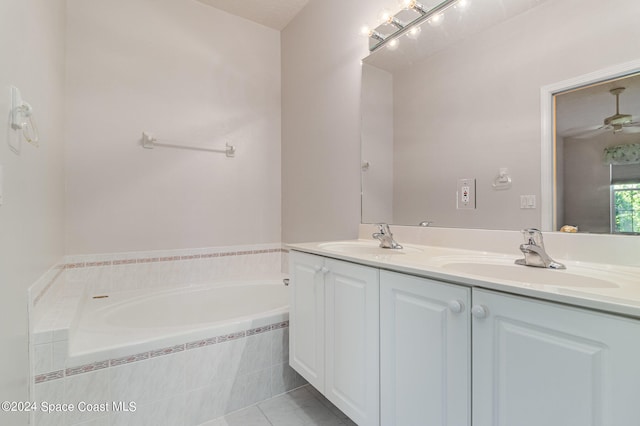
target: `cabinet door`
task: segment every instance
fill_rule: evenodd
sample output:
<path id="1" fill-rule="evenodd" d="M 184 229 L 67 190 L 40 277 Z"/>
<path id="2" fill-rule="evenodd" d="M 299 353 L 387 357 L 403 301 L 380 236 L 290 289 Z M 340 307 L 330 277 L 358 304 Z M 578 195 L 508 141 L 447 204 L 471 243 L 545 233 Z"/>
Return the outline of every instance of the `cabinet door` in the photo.
<path id="1" fill-rule="evenodd" d="M 474 289 L 473 294 L 473 426 L 627 426 L 640 424 L 640 322 L 629 319 L 551 303 Z"/>
<path id="2" fill-rule="evenodd" d="M 289 360 L 290 365 L 294 369 L 312 385 L 321 392 L 324 392 L 325 367 L 324 352 L 324 276 L 321 269 L 324 265 L 324 261 L 322 257 L 291 251 L 290 256 L 290 295 Z"/>
<path id="3" fill-rule="evenodd" d="M 326 289 L 326 379 L 325 396 L 359 425 L 379 425 L 379 273 L 377 269 L 340 261 L 326 260 L 328 270 L 325 281 Z"/>
<path id="4" fill-rule="evenodd" d="M 470 333 L 470 290 L 465 287 L 441 283 L 428 279 L 390 272 L 382 271 L 380 277 L 381 403 L 381 424 L 387 426 L 413 426 L 418 425 L 441 426 L 458 426 L 470 424 L 470 390 L 471 386 Z"/>

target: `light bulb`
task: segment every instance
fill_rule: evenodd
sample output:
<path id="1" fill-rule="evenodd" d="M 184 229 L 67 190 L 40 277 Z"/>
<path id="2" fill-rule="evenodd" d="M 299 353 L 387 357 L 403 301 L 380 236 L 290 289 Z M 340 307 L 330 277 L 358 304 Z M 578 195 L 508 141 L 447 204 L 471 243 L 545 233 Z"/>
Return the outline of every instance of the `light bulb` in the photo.
<path id="1" fill-rule="evenodd" d="M 469 5 L 469 0 L 460 0 L 455 4 L 455 8 L 461 9 L 462 10 L 466 9 Z"/>
<path id="2" fill-rule="evenodd" d="M 380 13 L 379 18 L 381 24 L 386 24 L 393 16 L 388 10 L 384 10 Z"/>
<path id="3" fill-rule="evenodd" d="M 368 25 L 363 25 L 360 30 L 361 35 L 368 36 L 370 36 L 371 30 Z"/>
<path id="4" fill-rule="evenodd" d="M 399 40 L 397 38 L 392 40 L 387 43 L 387 48 L 390 50 L 395 50 L 398 48 L 399 44 Z"/>
<path id="5" fill-rule="evenodd" d="M 441 24 L 441 23 L 444 19 L 444 15 L 441 13 L 440 13 L 433 16 L 428 20 L 429 24 L 433 26 L 437 26 Z"/>
<path id="6" fill-rule="evenodd" d="M 416 39 L 418 38 L 421 31 L 421 27 L 419 26 L 414 26 L 406 33 L 407 37 L 411 39 Z"/>
<path id="7" fill-rule="evenodd" d="M 403 29 L 405 26 L 405 24 L 404 24 L 398 20 L 395 16 L 390 16 L 387 21 L 387 24 L 395 26 L 398 29 Z"/>
<path id="8" fill-rule="evenodd" d="M 406 9 L 412 9 L 421 14 L 421 15 L 425 15 L 427 12 L 422 4 L 417 2 L 416 0 L 402 0 L 402 7 Z"/>

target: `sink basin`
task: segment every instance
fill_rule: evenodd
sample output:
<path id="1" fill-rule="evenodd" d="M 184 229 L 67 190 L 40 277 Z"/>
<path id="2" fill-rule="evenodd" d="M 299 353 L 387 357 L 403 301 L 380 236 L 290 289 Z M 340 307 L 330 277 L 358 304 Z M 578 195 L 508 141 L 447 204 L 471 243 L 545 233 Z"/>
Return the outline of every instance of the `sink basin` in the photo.
<path id="1" fill-rule="evenodd" d="M 449 260 L 441 259 L 441 268 L 458 273 L 502 280 L 515 281 L 525 284 L 534 285 L 547 285 L 559 287 L 588 288 L 619 288 L 617 284 L 607 279 L 611 275 L 594 269 L 577 266 L 568 266 L 566 270 L 557 270 L 517 265 L 513 264 L 513 260 L 500 258 L 479 260 L 471 258 L 467 259 L 462 258 Z"/>
<path id="2" fill-rule="evenodd" d="M 423 250 L 411 247 L 405 247 L 402 249 L 390 249 L 380 248 L 378 242 L 358 241 L 346 241 L 344 242 L 337 242 L 323 243 L 318 246 L 321 249 L 338 253 L 358 255 L 378 255 L 382 256 L 391 255 L 404 255 L 412 253 L 418 253 Z"/>

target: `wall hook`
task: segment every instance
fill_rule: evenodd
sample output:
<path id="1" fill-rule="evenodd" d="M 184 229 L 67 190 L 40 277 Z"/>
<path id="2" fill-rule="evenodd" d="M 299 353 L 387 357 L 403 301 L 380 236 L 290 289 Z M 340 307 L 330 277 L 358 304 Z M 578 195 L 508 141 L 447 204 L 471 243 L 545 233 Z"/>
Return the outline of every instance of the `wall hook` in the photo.
<path id="1" fill-rule="evenodd" d="M 33 109 L 31 105 L 22 99 L 19 89 L 15 87 L 11 86 L 11 128 L 16 131 L 21 130 L 26 141 L 37 147 L 39 146 L 39 136 L 33 115 Z"/>
<path id="2" fill-rule="evenodd" d="M 508 189 L 511 187 L 512 181 L 507 168 L 499 168 L 499 175 L 495 179 L 492 185 L 493 189 L 500 190 Z"/>

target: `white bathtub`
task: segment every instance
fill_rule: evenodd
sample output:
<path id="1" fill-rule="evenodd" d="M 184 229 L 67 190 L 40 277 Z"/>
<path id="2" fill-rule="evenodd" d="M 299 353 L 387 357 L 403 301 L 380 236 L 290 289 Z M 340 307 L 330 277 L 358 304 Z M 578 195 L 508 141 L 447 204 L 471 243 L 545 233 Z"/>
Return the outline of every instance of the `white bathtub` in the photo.
<path id="1" fill-rule="evenodd" d="M 260 281 L 229 282 L 210 286 L 203 286 L 164 290 L 144 290 L 104 294 L 109 297 L 93 298 L 102 294 L 88 295 L 70 332 L 69 351 L 66 368 L 130 356 L 149 351 L 168 350 L 178 344 L 187 349 L 212 338 L 233 339 L 288 320 L 288 301 L 287 288 L 280 279 Z"/>

